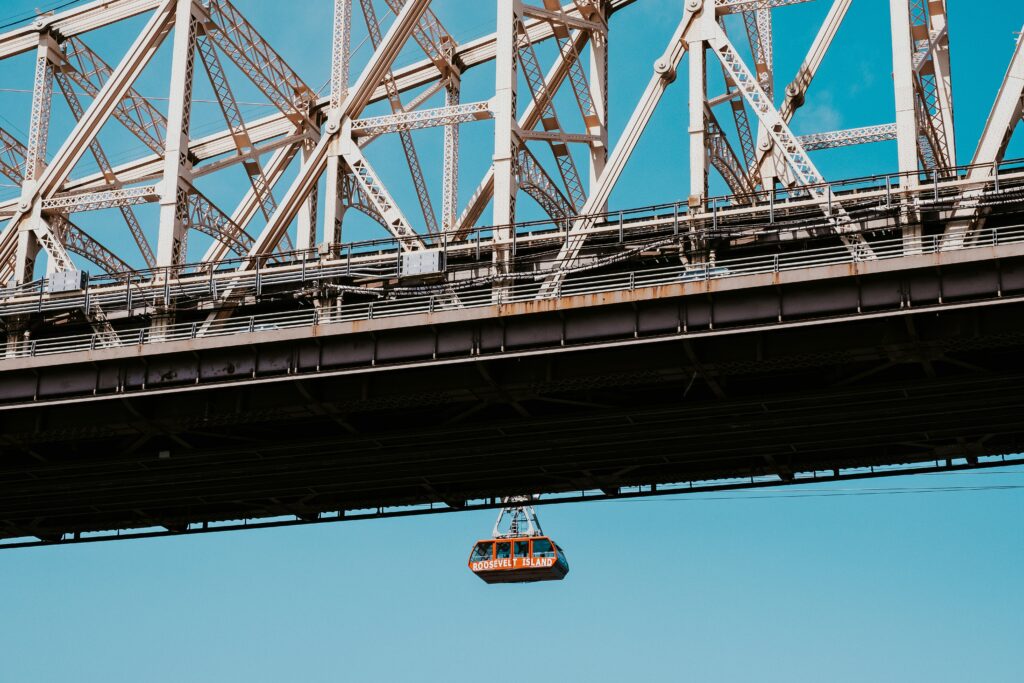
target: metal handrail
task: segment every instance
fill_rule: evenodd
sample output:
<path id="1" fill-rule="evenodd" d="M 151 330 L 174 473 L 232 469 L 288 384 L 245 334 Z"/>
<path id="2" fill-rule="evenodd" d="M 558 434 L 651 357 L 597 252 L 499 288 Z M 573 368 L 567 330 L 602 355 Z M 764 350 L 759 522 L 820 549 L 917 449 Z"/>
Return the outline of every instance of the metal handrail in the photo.
<path id="1" fill-rule="evenodd" d="M 8 348 L 7 359 L 52 355 L 84 350 L 123 347 L 238 334 L 252 334 L 324 324 L 384 318 L 515 303 L 538 299 L 539 281 L 516 284 L 498 291 L 497 296 L 490 290 L 435 294 L 345 303 L 321 313 L 311 309 L 297 312 L 271 313 L 215 321 L 207 325 L 179 323 L 161 329 L 143 328 L 22 341 Z M 659 285 L 685 283 L 852 263 L 856 260 L 845 247 L 839 245 L 783 254 L 751 256 L 709 263 L 672 266 L 636 271 L 583 276 L 567 281 L 549 297 L 611 292 Z M 950 243 L 941 235 L 921 237 L 920 254 L 928 254 L 1024 242 L 1024 224 L 996 228 L 987 228 L 973 244 Z M 899 238 L 872 243 L 877 260 L 891 260 L 908 256 L 904 239 Z"/>

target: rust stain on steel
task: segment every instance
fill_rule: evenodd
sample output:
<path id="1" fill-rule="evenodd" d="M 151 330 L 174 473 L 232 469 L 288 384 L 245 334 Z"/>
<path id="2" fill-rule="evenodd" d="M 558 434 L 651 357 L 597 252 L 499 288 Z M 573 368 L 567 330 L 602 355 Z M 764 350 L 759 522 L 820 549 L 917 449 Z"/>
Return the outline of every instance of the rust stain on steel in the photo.
<path id="1" fill-rule="evenodd" d="M 514 314 L 526 314 L 544 312 L 548 312 L 558 310 L 558 299 L 536 299 L 524 301 L 504 303 L 498 304 L 498 316 Z"/>
<path id="2" fill-rule="evenodd" d="M 667 284 L 662 284 L 654 287 L 653 290 L 653 298 L 668 298 L 676 296 L 682 293 L 680 290 L 680 285 L 674 284 L 669 285 Z"/>
<path id="3" fill-rule="evenodd" d="M 723 286 L 726 284 L 723 279 L 710 279 L 703 282 L 704 287 L 702 288 L 707 292 L 716 292 L 725 289 L 731 289 L 731 286 L 727 287 Z"/>
<path id="4" fill-rule="evenodd" d="M 380 318 L 339 321 L 322 320 L 317 324 L 270 333 L 274 339 L 286 340 L 309 335 L 327 337 L 388 329 L 403 328 L 583 308 L 656 299 L 684 297 L 725 290 L 736 291 L 780 284 L 796 284 L 814 280 L 838 278 L 955 263 L 972 262 L 1024 254 L 1024 242 L 990 248 L 905 256 L 901 258 L 815 266 L 796 270 L 739 275 L 730 278 L 661 284 L 613 291 L 582 293 L 561 298 L 512 302 L 460 309 L 418 313 Z M 24 369 L 39 366 L 128 357 L 158 356 L 167 353 L 236 346 L 240 343 L 235 335 L 229 335 L 140 345 L 136 343 L 121 347 L 76 350 L 70 353 L 17 358 L 0 358 L 0 371 Z"/>

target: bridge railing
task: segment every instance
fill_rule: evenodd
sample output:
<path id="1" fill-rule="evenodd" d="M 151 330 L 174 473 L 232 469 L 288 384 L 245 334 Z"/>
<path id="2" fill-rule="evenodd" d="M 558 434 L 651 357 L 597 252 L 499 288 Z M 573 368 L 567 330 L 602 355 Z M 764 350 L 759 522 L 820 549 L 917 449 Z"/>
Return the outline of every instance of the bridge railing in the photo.
<path id="1" fill-rule="evenodd" d="M 542 274 L 529 274 L 534 279 L 511 283 L 503 288 L 459 291 L 457 287 L 439 285 L 433 293 L 365 301 L 345 301 L 344 295 L 338 307 L 320 310 L 311 309 L 295 312 L 261 314 L 230 318 L 209 323 L 193 322 L 119 330 L 100 331 L 90 334 L 19 341 L 8 346 L 6 358 L 18 358 L 232 335 L 267 333 L 322 324 L 426 314 L 537 300 Z M 587 275 L 565 281 L 560 288 L 550 294 L 551 298 L 619 291 L 670 284 L 688 283 L 853 263 L 854 259 L 849 250 L 838 245 L 802 251 L 622 272 Z M 941 235 L 923 237 L 916 253 L 929 254 L 955 249 L 987 248 L 995 245 L 1024 242 L 1024 224 L 986 229 L 973 244 L 948 244 Z M 908 256 L 903 239 L 873 242 L 876 259 L 894 259 Z"/>

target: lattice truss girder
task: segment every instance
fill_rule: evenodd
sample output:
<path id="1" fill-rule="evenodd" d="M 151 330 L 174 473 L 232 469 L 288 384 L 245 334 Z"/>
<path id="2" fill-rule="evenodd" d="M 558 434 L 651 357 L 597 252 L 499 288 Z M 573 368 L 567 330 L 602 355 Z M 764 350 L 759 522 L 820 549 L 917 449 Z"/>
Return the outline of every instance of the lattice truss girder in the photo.
<path id="1" fill-rule="evenodd" d="M 910 0 L 911 32 L 914 49 L 912 60 L 914 74 L 915 100 L 919 131 L 919 154 L 924 167 L 931 170 L 956 166 L 955 142 L 953 131 L 951 80 L 949 70 L 949 45 L 946 21 L 945 0 Z"/>
<path id="2" fill-rule="evenodd" d="M 29 163 L 12 159 L 13 149 L 6 143 L 0 152 L 4 165 L 33 169 L 18 184 L 35 181 L 46 165 L 45 130 L 55 80 L 80 124 L 54 160 L 45 180 L 31 188 L 30 208 L 19 212 L 0 240 L 0 252 L 9 276 L 16 268 L 17 235 L 29 225 L 60 268 L 70 266 L 59 243 L 69 229 L 52 230 L 56 215 L 113 208 L 121 213 L 139 250 L 142 265 L 152 267 L 158 259 L 132 208 L 139 203 L 171 204 L 174 230 L 198 229 L 216 237 L 206 259 L 216 260 L 250 245 L 263 253 L 289 246 L 288 233 L 279 229 L 299 211 L 279 207 L 272 189 L 283 173 L 281 158 L 293 158 L 300 139 L 290 139 L 267 165 L 260 164 L 260 155 L 272 150 L 263 128 L 253 133 L 242 117 L 221 60 L 230 60 L 294 126 L 292 134 L 316 142 L 327 114 L 309 88 L 230 1 L 156 0 L 126 12 L 116 1 L 111 7 L 64 14 L 39 23 L 39 36 L 54 45 L 55 54 L 36 60 L 38 72 Z M 401 32 L 383 37 L 371 3 L 360 0 L 374 43 L 391 42 L 384 57 L 392 60 L 407 38 L 417 44 L 436 71 L 435 84 L 403 106 L 398 87 L 409 87 L 385 68 L 364 81 L 360 101 L 343 115 L 351 140 L 329 143 L 345 150 L 339 157 L 341 202 L 363 207 L 394 234 L 410 239 L 417 232 L 359 148 L 385 134 L 398 133 L 403 141 L 428 234 L 454 229 L 458 210 L 458 129 L 461 124 L 493 118 L 490 102 L 459 103 L 459 82 L 465 65 L 458 46 L 425 1 L 384 0 L 389 11 L 399 15 L 407 8 L 414 17 Z M 180 114 L 172 137 L 165 109 L 142 96 L 132 85 L 163 40 L 178 29 L 186 2 L 191 49 L 185 70 L 191 82 L 197 60 L 208 76 L 228 128 L 223 139 L 231 144 L 231 152 L 216 142 L 214 156 L 201 157 L 192 150 L 188 128 L 191 102 L 177 104 Z M 544 140 L 558 153 L 569 144 L 600 145 L 604 125 L 579 58 L 580 34 L 606 31 L 606 9 L 589 0 L 562 6 L 549 2 L 522 25 L 522 49 L 532 52 L 529 62 L 539 69 L 532 41 L 555 38 L 562 59 L 569 57 L 569 81 L 588 132 L 551 135 Z M 570 154 L 556 154 L 556 167 L 563 183 L 558 188 L 530 151 L 523 149 L 525 175 L 518 183 L 554 215 L 567 216 L 585 200 L 586 190 Z M 98 141 L 97 130 L 115 120 L 158 158 L 168 156 L 167 141 L 182 132 L 185 139 L 170 177 L 158 162 L 146 171 L 144 162 L 113 167 Z M 132 16 L 148 10 L 156 10 L 127 56 L 116 66 L 88 46 L 87 30 Z M 441 225 L 437 221 L 409 131 L 440 126 L 445 132 Z M 230 216 L 196 191 L 192 178 L 237 164 L 244 168 L 252 188 Z M 337 64 L 332 70 L 332 103 L 339 105 L 348 91 L 348 37 L 335 35 Z M 384 117 L 360 117 L 361 110 L 383 88 L 394 113 Z M 100 171 L 84 182 L 70 174 L 86 149 L 91 153 Z M 263 214 L 274 234 L 245 239 L 254 214 Z M 544 93 L 544 82 L 536 83 L 540 106 L 552 115 L 554 92 Z M 186 234 L 175 235 L 171 263 L 183 260 Z M 351 2 L 337 2 L 339 21 L 351 28 Z M 437 92 L 443 92 L 446 106 L 421 109 L 421 105 Z M 306 165 L 316 165 L 316 147 L 307 148 Z M 182 97 L 192 99 L 190 85 Z"/>
<path id="3" fill-rule="evenodd" d="M 82 257 L 109 272 L 125 271 L 130 269 L 127 263 L 97 241 L 68 219 L 65 213 L 55 212 L 51 217 L 51 224 L 56 235 L 62 240 L 66 250 Z M 27 147 L 6 130 L 0 127 L 0 174 L 17 185 L 21 185 L 25 179 L 24 171 L 27 165 Z"/>
<path id="4" fill-rule="evenodd" d="M 409 128 L 398 126 L 393 131 L 398 133 L 423 217 L 426 229 L 432 235 L 439 235 L 439 229 L 426 181 L 415 145 Z M 380 26 L 372 0 L 360 0 L 372 47 L 376 50 L 382 41 Z M 389 69 L 384 75 L 383 81 L 387 92 L 387 96 L 393 115 L 399 116 L 406 113 L 393 75 Z M 353 164 L 353 169 L 364 184 L 368 176 L 365 172 L 366 162 L 358 161 Z M 435 46 L 428 32 L 421 28 L 421 32 L 427 42 L 428 56 L 435 52 L 440 53 L 440 45 Z M 379 202 L 384 197 L 382 190 L 377 180 L 374 185 L 365 185 L 371 193 Z M 402 2 L 398 2 L 393 9 L 401 9 Z M 412 230 L 403 217 L 405 223 L 404 229 Z M 426 23 L 421 19 L 418 24 Z"/>
<path id="5" fill-rule="evenodd" d="M 131 87 L 131 83 L 170 30 L 176 3 L 163 2 L 120 66 L 114 70 L 76 35 L 67 36 L 60 47 L 40 21 L 40 45 L 45 39 L 55 46 L 46 56 L 44 69 L 41 49 L 33 110 L 34 132 L 27 154 L 26 169 L 33 171 L 23 182 L 23 209 L 8 226 L 0 240 L 4 266 L 8 275 L 22 263 L 27 264 L 20 276 L 31 275 L 30 258 L 35 250 L 24 234 L 34 234 L 51 257 L 51 267 L 70 267 L 70 261 L 54 258 L 65 238 L 75 251 L 107 270 L 126 270 L 125 262 L 105 249 L 97 248 L 91 239 L 66 219 L 66 213 L 117 207 L 125 220 L 140 251 L 143 264 L 148 267 L 154 266 L 154 254 L 130 205 L 160 199 L 162 189 L 152 186 L 124 188 L 99 143 L 97 132 L 108 119 L 117 120 L 145 146 L 158 154 L 164 154 L 167 135 L 167 120 L 163 114 Z M 72 135 L 45 170 L 45 137 L 37 131 L 45 130 L 39 111 L 43 108 L 48 121 L 53 79 L 55 78 L 77 124 Z M 61 187 L 86 148 L 91 151 L 107 188 L 89 193 L 61 193 Z M 82 102 L 83 96 L 92 100 L 87 111 Z M 19 253 L 12 259 L 15 242 Z"/>
<path id="6" fill-rule="evenodd" d="M 69 11 L 0 38 L 0 58 L 35 49 L 33 101 L 25 144 L 0 133 L 0 171 L 23 189 L 17 213 L 0 235 L 2 277 L 30 275 L 26 264 L 40 245 L 59 266 L 69 265 L 64 249 L 109 266 L 128 260 L 151 267 L 158 259 L 132 207 L 142 201 L 173 207 L 177 229 L 200 230 L 214 239 L 203 260 L 214 263 L 231 254 L 269 256 L 293 245 L 310 246 L 321 178 L 327 174 L 324 239 L 340 238 L 344 209 L 355 207 L 402 240 L 403 249 L 427 248 L 440 239 L 461 240 L 480 219 L 488 202 L 508 208 L 515 219 L 515 193 L 526 192 L 551 218 L 572 223 L 560 262 L 571 265 L 585 242 L 590 223 L 576 216 L 603 209 L 655 107 L 673 80 L 685 52 L 699 47 L 702 67 L 708 58 L 725 74 L 725 93 L 715 96 L 691 83 L 690 139 L 703 147 L 690 156 L 698 186 L 691 196 L 698 211 L 707 194 L 706 171 L 716 169 L 732 192 L 752 197 L 777 183 L 808 187 L 840 234 L 866 256 L 839 202 L 831 197 L 809 151 L 909 137 L 903 122 L 909 121 L 915 160 L 926 170 L 955 165 L 947 18 L 944 0 L 889 0 L 909 48 L 898 54 L 894 39 L 894 73 L 908 76 L 906 115 L 894 123 L 798 136 L 789 128 L 852 1 L 829 0 L 831 7 L 797 74 L 784 89 L 775 85 L 772 13 L 809 0 L 685 0 L 679 29 L 657 64 L 648 87 L 614 148 L 607 145 L 606 55 L 609 16 L 630 0 L 499 1 L 498 26 L 511 26 L 511 36 L 494 34 L 459 45 L 424 0 L 334 0 L 330 92 L 322 99 L 229 0 L 116 0 Z M 202 65 L 226 125 L 223 131 L 198 141 L 189 136 L 190 88 L 166 107 L 149 102 L 133 85 L 165 38 L 185 29 L 193 35 L 187 73 Z M 459 202 L 459 129 L 474 121 L 494 121 L 496 139 L 509 141 L 501 157 L 507 171 L 498 187 L 493 166 L 461 208 Z M 120 212 L 139 251 L 130 260 L 100 249 L 67 218 L 70 214 L 113 207 Z M 412 221 L 382 176 L 367 155 L 367 147 L 383 135 L 398 135 L 420 213 Z M 104 61 L 89 45 L 88 30 L 143 13 L 149 17 L 136 41 L 118 63 Z M 509 99 L 461 102 L 462 72 L 492 60 L 512 67 L 495 81 L 512 85 Z M 198 178 L 236 166 L 243 167 L 249 185 L 233 212 L 221 210 L 195 188 Z M 152 155 L 114 167 L 97 140 L 98 129 L 113 122 L 136 138 Z M 47 133 L 54 83 L 72 111 L 77 125 L 56 151 L 47 149 Z M 276 108 L 276 113 L 253 122 L 243 119 L 228 64 Z M 412 136 L 430 127 L 443 129 L 444 152 L 434 173 L 425 165 Z M 351 34 L 355 10 L 364 17 L 374 55 L 353 75 Z M 750 46 L 751 64 L 746 63 L 725 29 L 741 29 Z M 95 160 L 99 173 L 72 178 L 76 164 L 88 152 Z M 403 49 L 422 53 L 423 59 L 398 69 L 394 60 Z M 542 41 L 554 45 L 555 63 L 543 65 Z M 391 113 L 364 115 L 372 102 L 385 102 Z M 723 128 L 719 105 L 729 106 L 733 126 Z M 277 185 L 295 165 L 299 171 L 287 189 Z M 590 154 L 590 178 L 576 160 Z M 985 129 L 988 141 L 1009 133 Z M 168 149 L 177 149 L 175 164 L 168 166 Z M 173 261 L 185 259 L 179 246 Z M 440 212 L 432 194 L 439 191 Z"/>

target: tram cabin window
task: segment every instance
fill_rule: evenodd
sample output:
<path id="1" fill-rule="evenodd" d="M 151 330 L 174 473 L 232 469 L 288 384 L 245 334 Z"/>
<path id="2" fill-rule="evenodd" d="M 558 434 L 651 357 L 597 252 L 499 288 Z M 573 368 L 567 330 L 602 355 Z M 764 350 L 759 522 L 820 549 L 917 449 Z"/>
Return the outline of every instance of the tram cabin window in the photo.
<path id="1" fill-rule="evenodd" d="M 480 542 L 475 547 L 472 553 L 471 561 L 476 562 L 492 559 L 493 542 Z"/>
<path id="2" fill-rule="evenodd" d="M 523 540 L 525 541 L 514 541 L 514 556 L 518 558 L 524 558 L 529 556 L 529 541 Z"/>
<path id="3" fill-rule="evenodd" d="M 500 542 L 496 544 L 496 550 L 495 559 L 506 559 L 510 557 L 511 549 L 511 542 Z"/>
<path id="4" fill-rule="evenodd" d="M 544 538 L 533 539 L 533 557 L 554 557 L 554 550 L 550 541 L 551 540 Z"/>

